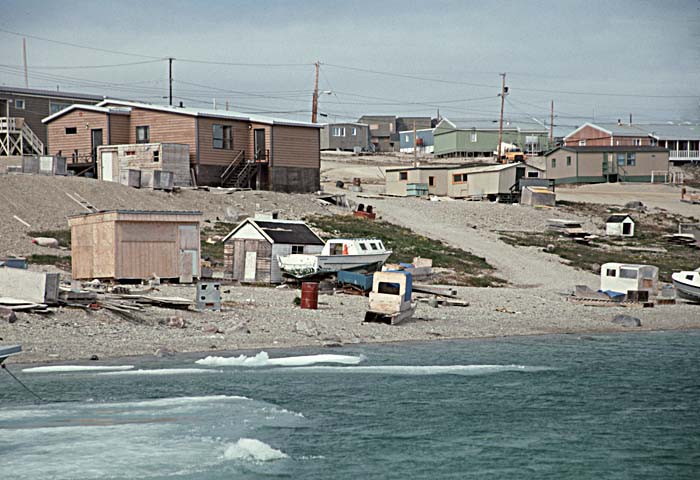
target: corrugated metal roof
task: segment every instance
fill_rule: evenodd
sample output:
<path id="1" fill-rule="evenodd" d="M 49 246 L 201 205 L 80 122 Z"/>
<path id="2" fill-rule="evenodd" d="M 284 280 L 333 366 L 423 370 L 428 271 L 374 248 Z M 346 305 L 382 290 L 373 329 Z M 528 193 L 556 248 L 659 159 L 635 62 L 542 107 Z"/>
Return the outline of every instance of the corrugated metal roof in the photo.
<path id="1" fill-rule="evenodd" d="M 499 121 L 479 120 L 471 120 L 451 119 L 443 118 L 443 120 L 454 126 L 458 130 L 474 130 L 482 131 L 486 130 L 499 131 Z M 503 131 L 518 132 L 529 132 L 548 133 L 548 129 L 537 123 L 533 122 L 513 122 L 504 120 L 503 127 Z"/>
<path id="2" fill-rule="evenodd" d="M 76 109 L 92 111 L 101 113 L 105 113 L 126 115 L 130 114 L 130 108 L 118 107 L 101 107 L 96 105 L 80 104 L 73 104 L 49 116 L 42 119 L 42 123 L 47 123 Z"/>
<path id="3" fill-rule="evenodd" d="M 599 127 L 609 132 L 614 136 L 630 136 L 635 137 L 644 136 L 648 135 L 648 131 L 640 125 L 634 124 L 631 125 L 623 123 L 595 123 L 590 125 Z"/>
<path id="4" fill-rule="evenodd" d="M 53 90 L 34 89 L 22 88 L 18 87 L 0 86 L 0 94 L 9 94 L 33 96 L 37 96 L 49 98 L 74 99 L 81 100 L 88 100 L 101 101 L 106 97 L 97 95 L 77 93 L 57 91 Z"/>
<path id="5" fill-rule="evenodd" d="M 700 140 L 700 125 L 694 124 L 650 124 L 643 127 L 648 131 L 651 136 L 660 140 Z"/>
<path id="6" fill-rule="evenodd" d="M 560 146 L 546 153 L 545 155 L 549 155 L 561 149 L 562 150 L 584 153 L 589 152 L 646 152 L 668 152 L 668 149 L 656 146 Z"/>

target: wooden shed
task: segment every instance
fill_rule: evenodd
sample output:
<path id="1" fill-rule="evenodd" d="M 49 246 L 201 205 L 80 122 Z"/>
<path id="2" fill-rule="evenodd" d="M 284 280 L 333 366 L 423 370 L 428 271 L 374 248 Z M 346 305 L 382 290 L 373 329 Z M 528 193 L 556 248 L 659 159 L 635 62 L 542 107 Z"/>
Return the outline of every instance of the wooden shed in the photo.
<path id="1" fill-rule="evenodd" d="M 606 234 L 610 236 L 634 237 L 635 222 L 628 214 L 616 214 L 610 216 L 606 221 Z"/>
<path id="2" fill-rule="evenodd" d="M 320 238 L 302 221 L 248 218 L 242 222 L 223 239 L 225 272 L 231 274 L 233 279 L 246 282 L 280 283 L 282 279 L 277 257 L 292 254 L 320 254 L 325 242 Z"/>
<path id="3" fill-rule="evenodd" d="M 143 280 L 156 276 L 163 279 L 177 279 L 183 282 L 192 282 L 193 278 L 200 276 L 200 212 L 112 210 L 69 217 L 72 247 L 72 277 L 79 280 L 92 279 Z"/>

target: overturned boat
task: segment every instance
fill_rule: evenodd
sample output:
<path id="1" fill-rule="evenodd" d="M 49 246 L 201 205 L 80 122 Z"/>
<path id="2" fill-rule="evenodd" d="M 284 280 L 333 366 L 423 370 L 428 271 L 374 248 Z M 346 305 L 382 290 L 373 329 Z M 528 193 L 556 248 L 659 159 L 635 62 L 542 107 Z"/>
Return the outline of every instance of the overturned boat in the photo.
<path id="1" fill-rule="evenodd" d="M 672 282 L 677 291 L 678 295 L 682 298 L 695 302 L 700 302 L 700 268 L 693 271 L 683 271 L 672 274 Z"/>
<path id="2" fill-rule="evenodd" d="M 333 273 L 342 270 L 355 270 L 362 269 L 370 271 L 379 270 L 393 252 L 386 249 L 382 241 L 375 238 L 362 238 L 360 239 L 332 239 L 327 241 L 319 255 L 301 254 L 294 254 L 278 257 L 278 263 L 281 270 L 288 275 L 298 278 L 306 277 L 321 273 Z"/>

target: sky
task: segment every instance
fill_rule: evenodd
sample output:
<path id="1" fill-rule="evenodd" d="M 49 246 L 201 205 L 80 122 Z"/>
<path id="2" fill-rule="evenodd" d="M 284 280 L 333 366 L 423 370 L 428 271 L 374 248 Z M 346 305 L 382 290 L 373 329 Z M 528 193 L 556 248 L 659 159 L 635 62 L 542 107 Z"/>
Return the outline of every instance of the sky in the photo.
<path id="1" fill-rule="evenodd" d="M 225 108 L 298 119 L 310 119 L 315 61 L 320 61 L 320 121 L 355 120 L 364 114 L 429 115 L 460 119 L 496 120 L 499 116 L 501 73 L 506 73 L 505 117 L 513 121 L 535 120 L 549 125 L 550 101 L 554 101 L 556 127 L 565 132 L 587 121 L 628 121 L 631 113 L 634 123 L 700 121 L 700 0 L 478 1 L 247 1 L 61 1 L 3 0 L 0 21 L 0 85 L 24 86 L 21 39 L 26 37 L 29 87 L 57 89 L 160 103 L 168 103 L 168 57 L 173 57 L 173 93 L 176 101 L 192 107 Z"/>

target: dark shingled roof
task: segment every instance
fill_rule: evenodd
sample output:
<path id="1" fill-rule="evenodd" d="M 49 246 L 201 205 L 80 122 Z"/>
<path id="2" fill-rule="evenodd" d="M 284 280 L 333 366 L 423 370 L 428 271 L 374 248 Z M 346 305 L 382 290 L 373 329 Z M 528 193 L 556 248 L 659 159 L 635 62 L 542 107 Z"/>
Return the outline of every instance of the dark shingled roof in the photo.
<path id="1" fill-rule="evenodd" d="M 275 243 L 290 244 L 320 245 L 324 245 L 323 241 L 319 239 L 307 225 L 302 223 L 294 223 L 269 221 L 253 220 Z"/>
<path id="2" fill-rule="evenodd" d="M 632 221 L 633 220 L 629 215 L 625 214 L 614 214 L 616 215 L 611 215 L 606 221 L 606 223 L 620 223 L 629 217 Z"/>

